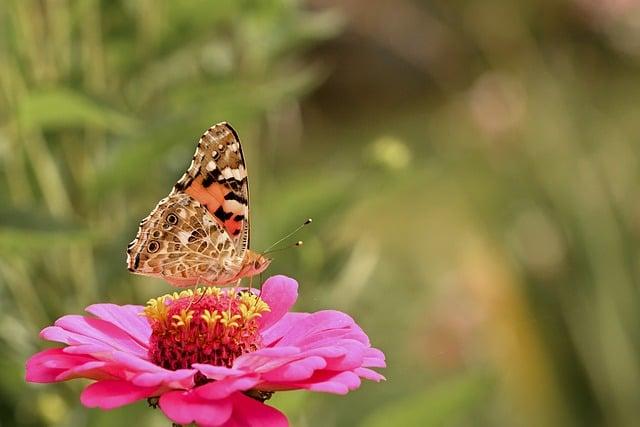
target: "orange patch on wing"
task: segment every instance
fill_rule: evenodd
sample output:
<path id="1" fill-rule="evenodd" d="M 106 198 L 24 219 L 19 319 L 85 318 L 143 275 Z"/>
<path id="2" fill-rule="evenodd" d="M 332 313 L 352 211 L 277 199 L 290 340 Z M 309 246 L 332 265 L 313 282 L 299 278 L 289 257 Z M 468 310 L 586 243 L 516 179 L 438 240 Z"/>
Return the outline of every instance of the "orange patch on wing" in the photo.
<path id="1" fill-rule="evenodd" d="M 207 188 L 202 185 L 202 177 L 198 176 L 185 190 L 185 192 L 202 204 L 213 214 L 224 202 L 225 188 L 221 185 L 217 183 L 214 183 Z"/>
<path id="2" fill-rule="evenodd" d="M 242 227 L 242 222 L 235 221 L 233 218 L 236 214 L 235 212 L 234 215 L 229 219 L 225 221 L 224 222 L 224 226 L 230 236 L 235 237 L 238 235 Z"/>
<path id="3" fill-rule="evenodd" d="M 215 182 L 205 189 L 202 183 L 202 177 L 198 176 L 185 190 L 185 192 L 206 207 L 218 223 L 222 225 L 230 236 L 237 236 L 242 227 L 242 221 L 239 222 L 234 220 L 235 215 L 242 215 L 244 212 L 237 212 L 230 208 L 229 204 L 225 199 L 225 195 L 232 192 L 221 184 Z M 230 218 L 224 221 L 217 217 L 215 213 L 221 206 L 226 213 L 230 213 L 233 215 Z"/>

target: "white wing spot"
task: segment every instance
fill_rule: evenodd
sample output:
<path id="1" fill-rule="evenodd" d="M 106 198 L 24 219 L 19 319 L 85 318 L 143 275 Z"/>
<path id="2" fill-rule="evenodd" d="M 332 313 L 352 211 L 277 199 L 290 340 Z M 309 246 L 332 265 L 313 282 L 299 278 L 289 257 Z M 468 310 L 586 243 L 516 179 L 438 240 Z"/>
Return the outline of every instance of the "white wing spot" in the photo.
<path id="1" fill-rule="evenodd" d="M 240 181 L 241 180 L 247 177 L 246 172 L 243 166 L 242 165 L 238 165 L 240 166 L 236 169 L 233 169 L 232 172 L 234 178 Z"/>
<path id="2" fill-rule="evenodd" d="M 202 220 L 204 226 L 208 227 L 211 227 L 216 225 L 216 223 L 210 216 L 206 215 L 202 217 L 203 221 Z"/>
<path id="3" fill-rule="evenodd" d="M 221 171 L 221 175 L 225 178 L 230 178 L 232 175 L 231 169 L 230 167 L 226 167 L 222 170 Z"/>
<path id="4" fill-rule="evenodd" d="M 177 234 L 178 237 L 183 245 L 187 245 L 188 244 L 188 240 L 191 234 L 190 232 L 184 231 L 179 231 Z"/>
<path id="5" fill-rule="evenodd" d="M 228 200 L 225 205 L 228 206 L 228 211 L 230 207 L 230 209 L 232 212 L 236 212 L 240 210 L 242 207 L 243 209 L 245 205 L 244 205 L 240 203 L 235 200 Z"/>
<path id="6" fill-rule="evenodd" d="M 238 165 L 240 167 L 236 168 L 227 167 L 222 170 L 221 171 L 221 175 L 226 179 L 233 178 L 240 181 L 241 180 L 245 178 L 246 178 L 246 171 L 242 165 Z"/>

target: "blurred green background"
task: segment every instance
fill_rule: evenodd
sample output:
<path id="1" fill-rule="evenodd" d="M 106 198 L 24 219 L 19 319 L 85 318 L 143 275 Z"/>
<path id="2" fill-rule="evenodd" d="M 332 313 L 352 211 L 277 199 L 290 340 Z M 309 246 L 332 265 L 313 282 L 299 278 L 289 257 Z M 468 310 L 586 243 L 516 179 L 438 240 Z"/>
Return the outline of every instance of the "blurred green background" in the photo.
<path id="1" fill-rule="evenodd" d="M 149 0 L 0 0 L 0 426 L 108 426 L 115 425 L 166 426 L 168 420 L 142 403 L 109 412 L 82 408 L 78 398 L 82 380 L 53 386 L 24 383 L 24 360 L 45 346 L 36 333 L 56 318 L 96 302 L 139 303 L 170 290 L 163 281 L 132 276 L 125 268 L 125 249 L 140 221 L 186 169 L 200 133 L 222 119 L 234 124 L 243 141 L 252 183 L 252 248 L 262 250 L 309 216 L 315 224 L 300 234 L 306 246 L 278 254 L 269 272 L 291 275 L 302 284 L 298 310 L 340 309 L 352 314 L 389 358 L 385 384 L 367 383 L 346 397 L 298 392 L 278 393 L 270 402 L 287 413 L 293 426 L 637 426 L 640 418 L 640 201 L 638 197 L 640 150 L 640 4 L 632 0 L 573 0 L 553 1 L 339 0 L 185 1 Z"/>

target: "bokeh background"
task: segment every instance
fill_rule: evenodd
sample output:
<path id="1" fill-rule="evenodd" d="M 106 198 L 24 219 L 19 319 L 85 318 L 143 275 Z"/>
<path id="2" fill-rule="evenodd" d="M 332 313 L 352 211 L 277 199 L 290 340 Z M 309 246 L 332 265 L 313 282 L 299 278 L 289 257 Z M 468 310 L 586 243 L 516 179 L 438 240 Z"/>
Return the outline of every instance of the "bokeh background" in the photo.
<path id="1" fill-rule="evenodd" d="M 24 359 L 47 346 L 36 334 L 61 314 L 78 313 L 94 302 L 139 303 L 170 290 L 162 281 L 129 275 L 123 254 L 140 221 L 186 169 L 199 135 L 212 124 L 227 119 L 243 139 L 251 179 L 253 249 L 263 249 L 310 216 L 315 222 L 301 233 L 305 247 L 279 253 L 269 272 L 297 277 L 301 285 L 300 310 L 340 309 L 352 314 L 389 358 L 385 384 L 366 384 L 346 397 L 296 392 L 276 394 L 270 402 L 287 413 L 293 426 L 636 426 L 640 417 L 640 201 L 638 197 L 640 150 L 640 3 L 635 0 L 345 0 L 176 1 L 160 0 L 0 0 L 0 426 L 167 426 L 166 418 L 141 403 L 110 412 L 84 409 L 78 401 L 82 380 L 53 386 L 24 383 Z"/>

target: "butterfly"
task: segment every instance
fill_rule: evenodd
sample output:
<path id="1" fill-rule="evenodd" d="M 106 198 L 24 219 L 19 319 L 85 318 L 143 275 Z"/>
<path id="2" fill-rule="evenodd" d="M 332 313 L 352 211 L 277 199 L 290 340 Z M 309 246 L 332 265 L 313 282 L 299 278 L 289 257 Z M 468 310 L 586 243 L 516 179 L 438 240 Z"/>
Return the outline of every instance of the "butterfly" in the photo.
<path id="1" fill-rule="evenodd" d="M 148 216 L 141 221 L 136 237 L 127 247 L 127 264 L 129 271 L 138 274 L 162 278 L 174 286 L 187 287 L 200 284 L 223 285 L 237 283 L 241 278 L 256 275 L 267 268 L 271 260 L 258 253 L 249 250 L 249 196 L 247 174 L 242 148 L 236 131 L 225 121 L 211 127 L 201 137 L 189 168 L 177 182 L 168 196 L 161 200 Z"/>

